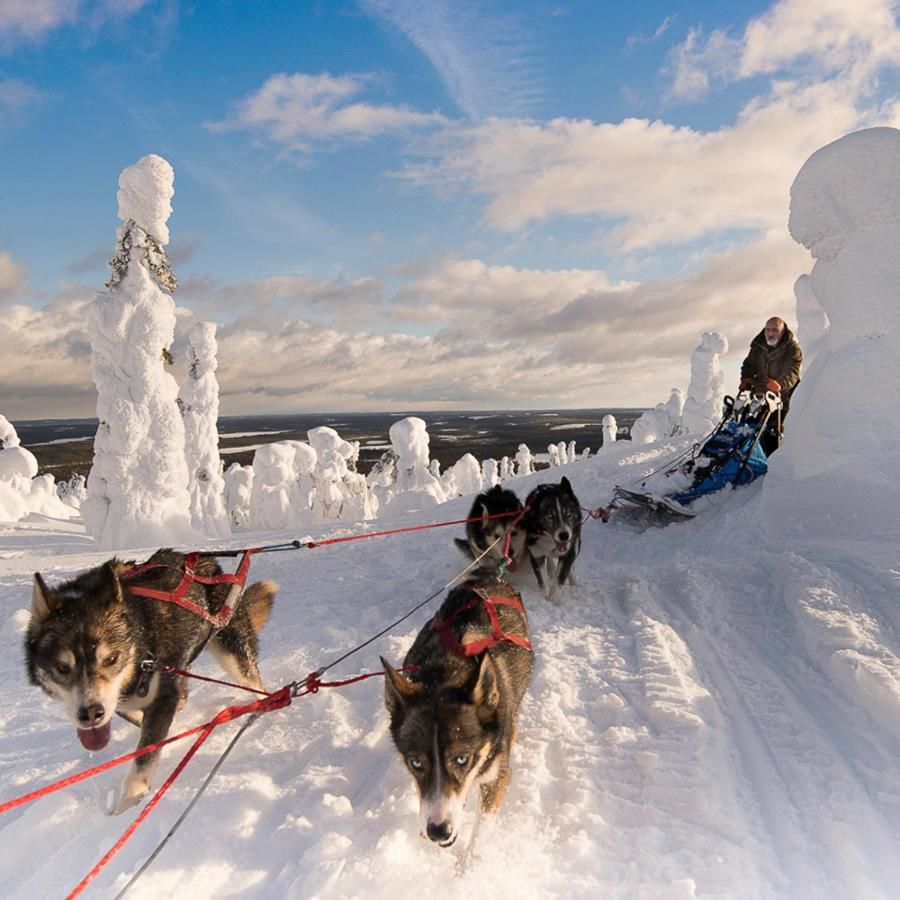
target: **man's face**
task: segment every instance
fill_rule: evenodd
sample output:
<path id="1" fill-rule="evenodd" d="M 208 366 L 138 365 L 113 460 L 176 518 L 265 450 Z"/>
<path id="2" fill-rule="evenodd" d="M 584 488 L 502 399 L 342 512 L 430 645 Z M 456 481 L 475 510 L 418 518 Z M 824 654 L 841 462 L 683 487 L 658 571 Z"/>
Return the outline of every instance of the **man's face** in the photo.
<path id="1" fill-rule="evenodd" d="M 764 330 L 765 338 L 768 346 L 773 347 L 779 343 L 784 331 L 784 323 L 776 319 L 771 319 L 766 324 Z"/>

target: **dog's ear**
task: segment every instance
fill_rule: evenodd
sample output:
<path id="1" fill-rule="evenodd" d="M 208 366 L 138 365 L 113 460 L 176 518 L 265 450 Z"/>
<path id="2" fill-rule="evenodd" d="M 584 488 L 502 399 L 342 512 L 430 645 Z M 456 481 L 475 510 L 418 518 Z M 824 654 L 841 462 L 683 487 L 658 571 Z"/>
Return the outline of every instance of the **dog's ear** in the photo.
<path id="1" fill-rule="evenodd" d="M 570 483 L 567 477 L 563 476 L 560 483 L 562 489 L 569 493 L 574 495 L 574 493 Z"/>
<path id="2" fill-rule="evenodd" d="M 108 593 L 108 599 L 114 603 L 120 602 L 124 600 L 124 593 L 118 572 L 122 566 L 114 559 L 106 562 L 103 566 L 100 573 L 104 588 Z"/>
<path id="3" fill-rule="evenodd" d="M 401 712 L 406 707 L 410 700 L 422 693 L 422 685 L 411 681 L 391 666 L 384 658 L 380 657 L 385 673 L 385 704 L 392 717 Z"/>
<path id="4" fill-rule="evenodd" d="M 499 704 L 500 698 L 498 677 L 495 665 L 489 654 L 486 652 L 481 655 L 477 672 L 471 690 L 470 697 L 472 704 L 478 708 L 491 714 L 495 712 Z"/>
<path id="5" fill-rule="evenodd" d="M 60 608 L 62 604 L 60 596 L 55 592 L 49 589 L 40 574 L 36 572 L 34 576 L 32 603 L 32 618 L 37 622 L 43 621 Z"/>

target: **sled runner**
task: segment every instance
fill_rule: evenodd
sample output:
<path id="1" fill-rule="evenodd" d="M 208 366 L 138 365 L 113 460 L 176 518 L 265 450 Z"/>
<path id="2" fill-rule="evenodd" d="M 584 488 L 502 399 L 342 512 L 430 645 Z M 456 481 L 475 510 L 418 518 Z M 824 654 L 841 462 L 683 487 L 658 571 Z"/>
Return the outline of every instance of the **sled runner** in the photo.
<path id="1" fill-rule="evenodd" d="M 611 507 L 639 507 L 691 518 L 697 513 L 688 506 L 698 498 L 718 491 L 730 484 L 735 487 L 749 483 L 766 473 L 768 468 L 767 456 L 761 445 L 761 438 L 772 423 L 772 416 L 780 420 L 781 399 L 770 390 L 761 395 L 743 391 L 735 398 L 725 397 L 723 417 L 706 440 L 692 449 L 688 458 L 680 457 L 660 472 L 651 474 L 635 488 L 616 486 Z M 672 479 L 674 486 L 664 484 L 663 478 Z"/>

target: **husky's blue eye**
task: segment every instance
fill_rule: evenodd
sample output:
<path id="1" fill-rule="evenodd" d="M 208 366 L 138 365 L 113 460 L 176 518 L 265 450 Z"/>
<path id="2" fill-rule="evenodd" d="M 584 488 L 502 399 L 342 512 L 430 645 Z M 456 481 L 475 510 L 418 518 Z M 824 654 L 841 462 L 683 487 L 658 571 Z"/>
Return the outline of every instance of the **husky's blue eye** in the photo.
<path id="1" fill-rule="evenodd" d="M 464 767 L 468 764 L 469 758 L 467 755 L 457 755 L 454 760 L 455 764 L 460 767 Z"/>
<path id="2" fill-rule="evenodd" d="M 423 766 L 421 759 L 417 758 L 410 757 L 408 761 L 411 767 L 416 770 L 421 770 Z"/>

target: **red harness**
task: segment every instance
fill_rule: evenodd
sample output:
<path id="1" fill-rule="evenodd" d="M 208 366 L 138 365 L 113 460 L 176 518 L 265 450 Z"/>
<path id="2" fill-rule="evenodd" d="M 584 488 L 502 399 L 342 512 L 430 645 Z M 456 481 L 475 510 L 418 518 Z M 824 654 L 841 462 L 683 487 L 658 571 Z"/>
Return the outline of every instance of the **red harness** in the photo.
<path id="1" fill-rule="evenodd" d="M 130 594 L 176 604 L 209 622 L 216 628 L 222 628 L 228 624 L 233 614 L 233 607 L 228 604 L 233 592 L 226 598 L 226 602 L 217 614 L 213 615 L 201 606 L 187 599 L 186 595 L 194 582 L 208 585 L 221 584 L 237 585 L 242 590 L 245 585 L 252 555 L 259 552 L 259 548 L 251 548 L 244 551 L 240 562 L 234 574 L 223 573 L 215 576 L 202 576 L 195 573 L 198 558 L 205 555 L 196 551 L 185 555 L 182 579 L 175 589 L 170 592 L 140 586 L 126 585 L 126 589 Z M 162 563 L 145 563 L 126 570 L 119 576 L 121 581 L 126 582 L 149 570 L 160 568 L 166 568 L 182 571 L 181 569 Z"/>
<path id="2" fill-rule="evenodd" d="M 523 637 L 503 631 L 496 608 L 500 604 L 518 609 L 525 617 L 525 610 L 520 597 L 505 597 L 489 596 L 478 588 L 473 588 L 473 598 L 467 603 L 459 608 L 448 618 L 440 620 L 435 617 L 429 626 L 438 633 L 444 645 L 449 651 L 465 657 L 473 656 L 493 647 L 503 641 L 509 641 L 531 652 L 532 646 L 529 640 Z M 483 604 L 491 622 L 491 634 L 483 638 L 464 645 L 460 642 L 452 631 L 451 626 L 459 615 L 476 607 Z"/>

